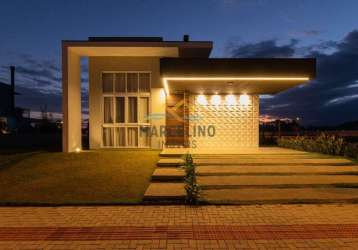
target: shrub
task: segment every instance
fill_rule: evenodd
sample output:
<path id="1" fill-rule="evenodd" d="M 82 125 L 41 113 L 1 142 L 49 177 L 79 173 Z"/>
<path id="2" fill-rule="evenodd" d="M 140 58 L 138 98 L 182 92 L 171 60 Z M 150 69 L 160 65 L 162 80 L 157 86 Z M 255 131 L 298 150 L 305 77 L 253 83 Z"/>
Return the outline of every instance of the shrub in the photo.
<path id="1" fill-rule="evenodd" d="M 279 138 L 277 142 L 279 146 L 299 150 L 322 153 L 326 154 L 335 155 L 345 155 L 347 145 L 342 138 L 334 135 L 327 135 L 323 133 L 316 137 L 299 136 L 292 138 Z M 353 148 L 348 150 L 354 150 Z"/>
<path id="2" fill-rule="evenodd" d="M 358 160 L 358 143 L 350 143 L 346 144 L 344 152 L 344 156 L 355 159 L 356 160 Z"/>
<path id="3" fill-rule="evenodd" d="M 198 204 L 200 195 L 200 188 L 198 184 L 197 183 L 196 178 L 195 165 L 194 165 L 192 156 L 188 153 L 185 157 L 185 163 L 184 167 L 185 169 L 186 175 L 184 179 L 185 184 L 186 196 L 186 203 L 191 204 Z"/>

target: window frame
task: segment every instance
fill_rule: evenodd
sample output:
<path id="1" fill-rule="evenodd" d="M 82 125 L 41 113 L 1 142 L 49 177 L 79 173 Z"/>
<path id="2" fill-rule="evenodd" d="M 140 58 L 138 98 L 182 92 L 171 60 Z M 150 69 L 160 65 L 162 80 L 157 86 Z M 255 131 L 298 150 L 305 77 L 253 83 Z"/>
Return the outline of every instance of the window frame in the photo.
<path id="1" fill-rule="evenodd" d="M 140 122 L 140 116 L 139 112 L 142 112 L 139 108 L 140 98 L 144 97 L 148 98 L 148 113 L 150 114 L 152 109 L 151 104 L 151 97 L 152 75 L 152 71 L 101 71 L 100 75 L 101 93 L 101 109 L 101 148 L 151 148 L 151 140 L 149 137 L 149 145 L 141 145 L 140 135 L 140 131 L 141 127 L 150 127 L 150 118 L 147 123 Z M 137 101 L 137 123 L 129 123 L 128 104 L 128 97 L 136 97 Z M 113 123 L 104 123 L 104 98 L 109 97 L 113 98 L 112 101 L 112 115 Z M 124 112 L 125 123 L 118 123 L 116 120 L 116 114 L 117 110 L 116 105 L 116 97 L 124 97 Z M 138 88 L 137 92 L 127 92 L 127 73 L 136 73 L 138 81 Z M 113 74 L 113 89 L 112 93 L 103 93 L 103 74 Z M 140 92 L 140 80 L 139 73 L 149 73 L 149 92 Z M 125 92 L 116 92 L 115 86 L 116 78 L 116 74 L 123 73 L 125 74 Z M 105 146 L 103 138 L 103 128 L 113 128 L 113 146 Z M 132 128 L 137 127 L 137 146 L 128 146 L 128 128 Z M 126 146 L 119 146 L 116 140 L 116 128 L 123 127 L 125 128 L 125 138 Z"/>

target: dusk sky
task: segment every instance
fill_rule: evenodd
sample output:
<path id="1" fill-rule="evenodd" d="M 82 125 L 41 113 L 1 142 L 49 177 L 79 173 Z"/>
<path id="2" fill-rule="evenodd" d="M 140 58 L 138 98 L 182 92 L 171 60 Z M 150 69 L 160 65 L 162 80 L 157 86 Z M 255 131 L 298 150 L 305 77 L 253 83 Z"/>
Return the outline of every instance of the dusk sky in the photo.
<path id="1" fill-rule="evenodd" d="M 261 114 L 277 117 L 300 117 L 304 124 L 309 125 L 335 124 L 358 119 L 358 0 L 319 0 L 315 1 L 309 0 L 194 0 L 141 0 L 61 1 L 35 0 L 31 1 L 5 0 L 0 3 L 0 82 L 9 82 L 9 65 L 16 65 L 16 89 L 21 95 L 17 97 L 17 106 L 29 108 L 33 111 L 38 111 L 41 105 L 47 105 L 49 112 L 61 113 L 61 40 L 87 39 L 88 36 L 162 36 L 166 40 L 181 40 L 184 34 L 189 34 L 191 40 L 210 40 L 214 42 L 214 49 L 210 57 L 317 57 L 317 78 L 305 87 L 298 87 L 274 96 L 265 96 L 261 98 Z M 88 79 L 84 73 L 84 83 Z"/>

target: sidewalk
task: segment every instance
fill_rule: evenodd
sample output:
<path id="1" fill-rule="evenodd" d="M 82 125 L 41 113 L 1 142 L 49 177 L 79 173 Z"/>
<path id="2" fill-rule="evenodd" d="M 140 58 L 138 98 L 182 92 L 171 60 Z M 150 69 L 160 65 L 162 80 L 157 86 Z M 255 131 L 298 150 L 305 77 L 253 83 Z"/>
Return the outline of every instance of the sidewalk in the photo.
<path id="1" fill-rule="evenodd" d="M 55 207 L 51 208 L 29 207 L 0 207 L 0 249 L 153 249 L 231 249 L 280 248 L 285 249 L 289 248 L 326 249 L 342 248 L 351 249 L 358 248 L 358 205 L 351 204 L 341 205 L 276 205 L 254 206 L 206 206 L 198 207 L 176 206 L 115 206 L 93 207 Z"/>

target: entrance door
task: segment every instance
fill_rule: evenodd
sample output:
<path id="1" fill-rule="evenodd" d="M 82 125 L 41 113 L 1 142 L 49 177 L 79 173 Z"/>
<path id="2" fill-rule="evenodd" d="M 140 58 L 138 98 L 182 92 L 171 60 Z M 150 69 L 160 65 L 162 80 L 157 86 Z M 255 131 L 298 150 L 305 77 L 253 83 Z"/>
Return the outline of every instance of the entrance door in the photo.
<path id="1" fill-rule="evenodd" d="M 188 100 L 185 93 L 179 94 L 172 94 L 167 96 L 166 103 L 166 147 L 187 147 L 188 143 L 188 128 L 189 126 L 187 117 L 188 115 L 188 106 L 187 104 Z"/>

